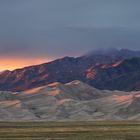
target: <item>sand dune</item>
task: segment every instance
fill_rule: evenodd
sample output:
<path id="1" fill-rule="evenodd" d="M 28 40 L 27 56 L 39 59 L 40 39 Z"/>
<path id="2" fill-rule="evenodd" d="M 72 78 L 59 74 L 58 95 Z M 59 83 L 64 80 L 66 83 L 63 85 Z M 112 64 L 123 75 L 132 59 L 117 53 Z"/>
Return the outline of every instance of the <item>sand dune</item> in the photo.
<path id="1" fill-rule="evenodd" d="M 136 120 L 140 119 L 140 92 L 131 92 L 115 91 L 99 90 L 92 87 L 82 82 L 76 80 L 72 82 L 65 84 L 58 83 L 54 83 L 44 86 L 36 88 L 22 92 L 17 93 L 7 92 L 0 92 L 0 120 L 46 120 L 50 121 L 79 120 L 111 120 L 136 119 Z"/>

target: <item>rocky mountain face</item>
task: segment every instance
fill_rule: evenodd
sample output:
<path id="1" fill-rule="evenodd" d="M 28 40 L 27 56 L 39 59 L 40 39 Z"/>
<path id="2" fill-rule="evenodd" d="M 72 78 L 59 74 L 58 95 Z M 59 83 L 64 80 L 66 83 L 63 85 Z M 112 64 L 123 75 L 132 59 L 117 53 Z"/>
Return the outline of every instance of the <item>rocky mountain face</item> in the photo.
<path id="1" fill-rule="evenodd" d="M 36 88 L 20 92 L 0 92 L 0 120 L 36 120 L 59 121 L 72 121 L 76 120 L 80 121 L 101 120 L 140 120 L 140 113 L 139 109 L 140 105 L 140 92 L 134 92 L 128 93 L 130 92 L 116 91 L 110 91 L 104 90 L 104 91 L 96 89 L 82 82 L 76 80 L 72 82 L 66 84 L 62 84 L 57 82 L 51 84 Z"/>
<path id="2" fill-rule="evenodd" d="M 131 59 L 125 60 L 121 62 L 120 63 L 115 65 L 115 64 L 111 67 L 100 69 L 100 68 L 96 70 L 96 69 L 94 70 L 98 72 L 97 73 L 94 79 L 90 79 L 87 83 L 96 87 L 100 89 L 117 90 L 133 91 L 138 90 L 136 91 L 140 90 L 140 58 L 133 58 Z"/>
<path id="3" fill-rule="evenodd" d="M 139 67 L 140 69 L 140 59 L 138 58 L 133 58 L 136 57 L 140 57 L 140 52 L 138 51 L 133 51 L 125 49 L 118 50 L 116 49 L 104 49 L 100 50 L 96 50 L 90 53 L 80 57 L 76 58 L 70 57 L 66 57 L 47 63 L 35 66 L 26 67 L 21 69 L 19 69 L 12 71 L 5 71 L 0 73 L 0 90 L 7 91 L 21 91 L 32 88 L 45 85 L 53 82 L 57 82 L 66 83 L 77 79 L 84 82 L 88 83 L 88 84 L 100 89 L 107 89 L 114 90 L 114 89 L 130 91 L 133 90 L 140 90 L 140 82 L 139 78 L 140 74 Z"/>

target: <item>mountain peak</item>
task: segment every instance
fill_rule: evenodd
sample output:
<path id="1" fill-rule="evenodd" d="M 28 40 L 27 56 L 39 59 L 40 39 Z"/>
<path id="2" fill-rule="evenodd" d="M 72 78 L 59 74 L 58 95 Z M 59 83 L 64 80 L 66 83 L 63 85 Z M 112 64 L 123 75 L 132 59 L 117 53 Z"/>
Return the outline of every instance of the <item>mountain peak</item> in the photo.
<path id="1" fill-rule="evenodd" d="M 68 83 L 65 85 L 77 85 L 86 84 L 78 80 L 74 80 L 74 81 Z"/>
<path id="2" fill-rule="evenodd" d="M 65 84 L 66 83 L 70 82 L 76 79 L 89 84 L 96 87 L 96 88 L 105 89 L 116 89 L 121 90 L 127 90 L 127 88 L 132 86 L 130 85 L 128 86 L 128 83 L 132 84 L 133 83 L 129 82 L 134 78 L 133 84 L 135 82 L 134 88 L 134 89 L 138 89 L 135 86 L 138 87 L 138 80 L 140 80 L 136 77 L 139 76 L 139 72 L 140 60 L 136 57 L 140 57 L 140 52 L 131 50 L 123 49 L 107 48 L 109 49 L 99 49 L 92 52 L 88 55 L 82 56 L 77 58 L 71 57 L 66 57 L 59 59 L 55 60 L 51 62 L 19 69 L 12 71 L 7 71 L 1 72 L 0 77 L 0 90 L 19 91 L 30 89 L 52 83 L 54 84 L 52 85 L 57 85 L 57 87 L 61 87 L 63 86 L 59 83 L 53 83 L 54 82 L 58 81 Z M 129 77 L 131 77 L 130 81 L 126 80 L 122 85 L 126 83 L 125 87 L 119 85 L 121 84 L 119 83 L 123 81 L 122 76 L 124 79 L 130 79 Z M 69 84 L 78 85 L 82 85 L 82 83 L 78 81 L 73 82 Z M 118 87 L 115 80 L 113 84 L 112 82 L 113 78 L 114 79 L 118 79 Z M 108 82 L 111 81 L 110 85 Z M 130 75 L 129 72 L 131 72 L 131 76 Z M 123 76 L 126 75 L 127 77 Z"/>
<path id="3" fill-rule="evenodd" d="M 122 57 L 127 57 L 125 56 L 129 57 L 140 56 L 140 51 L 128 49 L 126 48 L 97 48 L 99 49 L 94 49 L 94 50 L 86 54 L 85 56 L 89 56 L 87 57 L 91 56 L 96 55 L 111 55 L 109 56 L 113 55 L 116 55 Z"/>

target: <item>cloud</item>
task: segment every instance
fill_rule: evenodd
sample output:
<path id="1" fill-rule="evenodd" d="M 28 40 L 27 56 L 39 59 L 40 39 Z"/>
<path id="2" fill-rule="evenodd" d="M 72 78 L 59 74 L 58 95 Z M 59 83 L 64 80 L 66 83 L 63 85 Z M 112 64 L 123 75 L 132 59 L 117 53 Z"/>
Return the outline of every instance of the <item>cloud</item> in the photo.
<path id="1" fill-rule="evenodd" d="M 6 42 L 8 41 L 6 41 L 1 44 L 0 51 L 0 57 L 20 57 L 25 58 L 23 57 L 30 58 L 52 58 L 62 57 L 68 55 L 73 56 L 77 56 L 83 54 L 83 53 L 98 47 L 105 48 L 109 47 L 124 48 L 138 49 L 139 48 L 140 40 L 139 41 L 140 31 L 138 30 L 127 30 L 119 28 L 71 28 L 67 29 L 63 29 L 51 31 L 51 33 L 44 36 L 44 33 L 43 35 L 37 34 L 33 38 L 25 40 L 19 40 Z"/>
<path id="2" fill-rule="evenodd" d="M 140 36 L 140 7 L 139 9 L 140 1 L 138 0 L 83 0 L 19 0 L 15 0 L 11 1 L 7 0 L 0 0 L 0 20 L 1 18 L 0 27 L 0 57 L 23 58 L 48 58 L 52 59 L 63 56 L 67 55 L 76 56 L 83 54 L 83 53 L 98 47 L 122 47 L 131 48 L 138 49 L 140 44 L 139 38 Z"/>

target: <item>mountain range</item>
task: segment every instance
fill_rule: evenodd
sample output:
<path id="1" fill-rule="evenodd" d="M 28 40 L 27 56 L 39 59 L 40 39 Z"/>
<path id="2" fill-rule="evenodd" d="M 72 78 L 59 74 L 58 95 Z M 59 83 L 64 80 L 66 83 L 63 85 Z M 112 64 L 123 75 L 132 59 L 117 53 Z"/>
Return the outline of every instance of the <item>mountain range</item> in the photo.
<path id="1" fill-rule="evenodd" d="M 6 70 L 0 73 L 0 91 L 22 91 L 46 85 L 55 82 L 59 82 L 63 84 L 70 82 L 74 80 L 79 80 L 88 84 L 98 89 L 107 90 L 116 90 L 129 91 L 140 90 L 140 51 L 137 51 L 125 49 L 98 49 L 79 57 L 66 57 L 59 59 L 46 63 L 34 66 L 31 66 L 11 71 Z"/>
<path id="2" fill-rule="evenodd" d="M 44 120 L 49 121 L 81 121 L 104 120 L 140 120 L 140 92 L 109 91 L 107 90 L 99 90 L 80 81 L 76 80 L 69 83 L 64 84 L 56 82 L 50 84 L 24 91 L 20 92 L 10 92 L 6 91 L 0 92 L 0 120 L 8 120 L 12 121 L 27 120 L 35 120 L 40 121 Z"/>

